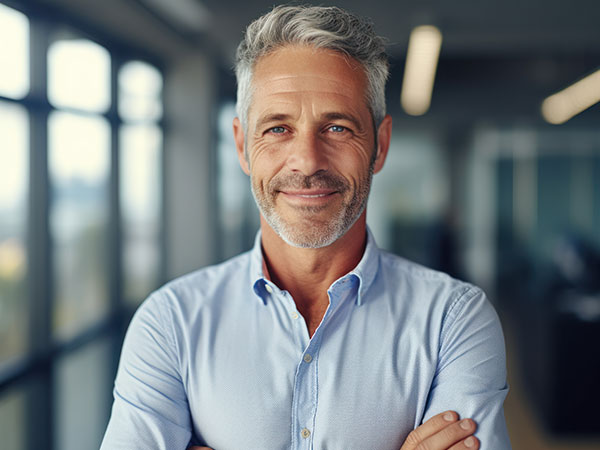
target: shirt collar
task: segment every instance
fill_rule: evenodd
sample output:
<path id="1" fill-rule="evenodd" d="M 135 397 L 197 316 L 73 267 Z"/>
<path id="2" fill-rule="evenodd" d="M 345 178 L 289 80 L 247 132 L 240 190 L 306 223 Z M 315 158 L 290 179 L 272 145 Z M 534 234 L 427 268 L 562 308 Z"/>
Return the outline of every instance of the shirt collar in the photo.
<path id="1" fill-rule="evenodd" d="M 367 242 L 363 256 L 358 264 L 347 276 L 355 276 L 358 280 L 358 290 L 356 298 L 356 304 L 360 306 L 362 304 L 365 294 L 372 284 L 378 271 L 380 258 L 379 257 L 380 251 L 372 234 L 371 230 L 367 226 Z"/>
<path id="2" fill-rule="evenodd" d="M 364 253 L 358 265 L 350 272 L 334 282 L 332 288 L 339 282 L 348 279 L 355 278 L 358 282 L 358 289 L 356 297 L 356 304 L 360 306 L 363 303 L 365 294 L 373 282 L 379 267 L 379 257 L 380 251 L 370 230 L 367 226 L 367 241 Z M 254 245 L 250 255 L 250 279 L 253 284 L 253 290 L 259 299 L 266 304 L 266 300 L 271 292 L 278 288 L 271 282 L 266 279 L 263 268 L 264 261 L 262 250 L 261 232 L 259 230 L 256 235 Z"/>
<path id="3" fill-rule="evenodd" d="M 262 249 L 261 232 L 260 228 L 256 235 L 254 245 L 250 253 L 250 279 L 253 285 L 253 289 L 256 295 L 262 302 L 266 304 L 266 300 L 268 296 L 268 292 L 266 287 L 269 282 L 265 277 L 263 270 L 264 258 L 263 259 Z"/>

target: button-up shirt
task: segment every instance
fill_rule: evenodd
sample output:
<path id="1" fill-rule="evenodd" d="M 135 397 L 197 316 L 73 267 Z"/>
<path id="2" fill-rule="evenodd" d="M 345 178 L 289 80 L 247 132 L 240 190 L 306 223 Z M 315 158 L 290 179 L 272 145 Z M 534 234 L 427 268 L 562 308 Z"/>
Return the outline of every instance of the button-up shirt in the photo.
<path id="1" fill-rule="evenodd" d="M 114 390 L 114 403 L 102 450 L 184 450 L 190 442 L 209 446 L 216 450 L 353 450 L 399 450 L 409 432 L 435 414 L 451 409 L 479 424 L 476 434 L 483 450 L 510 449 L 503 413 L 503 402 L 507 393 L 504 342 L 498 316 L 480 289 L 378 249 L 370 233 L 364 254 L 357 267 L 328 287 L 329 307 L 312 337 L 290 294 L 264 277 L 260 234 L 253 250 L 216 266 L 206 268 L 173 281 L 151 295 L 136 312 L 126 335 Z"/>

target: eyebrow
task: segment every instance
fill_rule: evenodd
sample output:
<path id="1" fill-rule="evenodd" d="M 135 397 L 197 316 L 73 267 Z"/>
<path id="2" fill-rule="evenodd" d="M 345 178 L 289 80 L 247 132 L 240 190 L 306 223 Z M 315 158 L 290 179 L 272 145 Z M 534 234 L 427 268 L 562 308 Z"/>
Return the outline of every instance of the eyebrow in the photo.
<path id="1" fill-rule="evenodd" d="M 350 122 L 353 126 L 359 133 L 364 131 L 363 127 L 358 119 L 354 115 L 345 113 L 335 112 L 329 112 L 322 115 L 322 119 L 329 121 L 344 120 Z M 255 129 L 257 130 L 260 129 L 267 124 L 274 122 L 286 121 L 292 118 L 292 116 L 288 114 L 278 113 L 271 113 L 273 114 L 268 114 L 262 117 L 257 121 Z"/>

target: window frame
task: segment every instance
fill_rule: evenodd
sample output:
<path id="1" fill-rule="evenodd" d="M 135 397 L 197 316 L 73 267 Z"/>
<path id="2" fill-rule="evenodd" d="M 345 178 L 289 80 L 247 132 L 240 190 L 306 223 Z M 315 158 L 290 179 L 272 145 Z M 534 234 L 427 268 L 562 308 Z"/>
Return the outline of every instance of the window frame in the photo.
<path id="1" fill-rule="evenodd" d="M 110 338 L 114 357 L 108 364 L 110 386 L 106 386 L 106 392 L 110 393 L 125 330 L 135 310 L 135 306 L 127 302 L 123 292 L 123 280 L 119 169 L 119 135 L 121 127 L 129 122 L 120 117 L 118 111 L 118 71 L 128 62 L 138 60 L 153 65 L 164 76 L 166 66 L 160 58 L 147 50 L 129 45 L 106 34 L 89 22 L 75 16 L 66 9 L 32 2 L 25 4 L 12 0 L 0 0 L 2 4 L 26 15 L 29 21 L 30 69 L 30 90 L 24 98 L 16 99 L 0 95 L 0 101 L 23 106 L 29 118 L 29 166 L 27 224 L 27 300 L 30 348 L 23 356 L 0 369 L 0 396 L 14 389 L 26 388 L 26 427 L 36 433 L 26 433 L 26 448 L 44 448 L 51 450 L 55 447 L 55 424 L 53 420 L 55 397 L 54 366 L 61 359 L 73 354 L 87 345 Z M 90 114 L 83 111 L 54 107 L 47 99 L 47 56 L 52 33 L 65 28 L 104 47 L 111 57 L 111 104 L 106 112 L 93 114 L 106 120 L 110 127 L 109 224 L 109 245 L 107 262 L 110 310 L 106 318 L 88 327 L 70 339 L 63 341 L 54 341 L 52 334 L 53 297 L 52 274 L 52 246 L 49 221 L 50 205 L 50 184 L 48 164 L 48 117 L 54 111 L 72 111 L 78 114 Z M 161 146 L 161 177 L 159 239 L 160 256 L 159 284 L 166 280 L 166 270 L 165 170 L 164 137 Z M 154 123 L 165 137 L 168 131 L 164 115 Z M 164 87 L 161 96 L 164 111 Z"/>

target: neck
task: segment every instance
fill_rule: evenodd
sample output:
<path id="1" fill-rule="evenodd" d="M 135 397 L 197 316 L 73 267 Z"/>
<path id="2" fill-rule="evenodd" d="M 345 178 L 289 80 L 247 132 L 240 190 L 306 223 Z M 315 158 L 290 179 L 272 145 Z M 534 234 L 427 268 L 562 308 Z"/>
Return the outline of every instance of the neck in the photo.
<path id="1" fill-rule="evenodd" d="M 311 328 L 311 321 L 318 325 L 328 305 L 327 289 L 336 280 L 354 269 L 362 257 L 366 244 L 366 222 L 364 212 L 352 227 L 341 237 L 329 246 L 321 248 L 300 248 L 292 246 L 283 241 L 261 217 L 262 242 L 264 258 L 266 268 L 265 275 L 281 289 L 289 292 L 295 300 L 298 309 L 306 319 L 310 332 Z"/>

